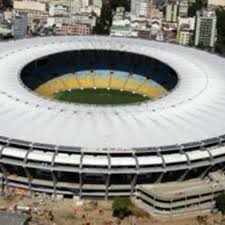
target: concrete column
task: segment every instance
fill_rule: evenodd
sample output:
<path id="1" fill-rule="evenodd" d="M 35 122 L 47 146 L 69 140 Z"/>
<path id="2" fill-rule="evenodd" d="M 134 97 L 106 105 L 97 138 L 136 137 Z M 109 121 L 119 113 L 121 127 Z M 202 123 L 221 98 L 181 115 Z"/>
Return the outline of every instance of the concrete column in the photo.
<path id="1" fill-rule="evenodd" d="M 5 193 L 5 188 L 6 188 L 6 192 L 9 186 L 8 183 L 9 182 L 8 179 L 8 174 L 9 174 L 7 170 L 3 164 L 0 164 L 0 169 L 3 175 L 3 180 L 4 184 L 3 182 L 3 188 L 4 190 L 3 190 Z"/>
<path id="2" fill-rule="evenodd" d="M 108 195 L 110 183 L 110 180 L 111 174 L 107 174 L 106 183 L 105 182 L 106 187 L 105 194 L 105 200 L 108 200 Z"/>
<path id="3" fill-rule="evenodd" d="M 179 178 L 178 181 L 184 181 L 185 177 L 186 177 L 190 170 L 191 169 L 187 169 Z"/>
<path id="4" fill-rule="evenodd" d="M 162 180 L 165 174 L 165 172 L 162 172 L 159 176 L 155 182 L 156 183 L 161 183 Z"/>
<path id="5" fill-rule="evenodd" d="M 28 180 L 29 192 L 30 190 L 30 195 L 32 195 L 32 177 L 30 172 L 28 168 L 26 167 L 23 168 Z"/>
<path id="6" fill-rule="evenodd" d="M 82 176 L 83 162 L 84 152 L 81 152 L 80 162 L 79 169 L 80 169 L 79 176 L 79 196 L 81 200 L 82 197 L 82 193 L 83 181 Z"/>
<path id="7" fill-rule="evenodd" d="M 54 197 L 56 197 L 56 193 L 57 189 L 56 184 L 57 186 L 57 179 L 54 171 L 51 171 L 51 173 L 53 184 L 53 193 Z"/>
<path id="8" fill-rule="evenodd" d="M 137 180 L 138 176 L 138 174 L 135 174 L 133 177 L 131 184 L 131 189 L 130 196 L 133 197 L 134 192 Z"/>
<path id="9" fill-rule="evenodd" d="M 83 182 L 82 178 L 82 174 L 80 171 L 79 176 L 79 194 L 80 200 L 82 197 L 82 190 Z"/>
<path id="10" fill-rule="evenodd" d="M 204 178 L 209 171 L 213 166 L 214 165 L 211 165 L 204 170 L 206 171 L 202 171 L 204 172 L 200 175 L 200 178 Z"/>

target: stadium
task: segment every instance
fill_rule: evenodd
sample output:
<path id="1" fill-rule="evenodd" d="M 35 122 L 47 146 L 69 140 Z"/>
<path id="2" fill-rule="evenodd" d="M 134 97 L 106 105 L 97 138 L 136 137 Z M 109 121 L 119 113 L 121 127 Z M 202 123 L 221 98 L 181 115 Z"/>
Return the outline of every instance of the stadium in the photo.
<path id="1" fill-rule="evenodd" d="M 169 181 L 184 181 L 195 178 L 204 178 L 210 173 L 225 168 L 225 87 L 225 59 L 196 49 L 164 43 L 135 39 L 102 37 L 96 36 L 70 37 L 52 37 L 27 39 L 0 43 L 0 122 L 1 126 L 0 133 L 0 167 L 2 182 L 5 186 L 26 189 L 32 192 L 43 192 L 55 195 L 76 196 L 83 198 L 102 198 L 107 199 L 117 196 L 134 196 L 138 185 L 165 183 Z"/>

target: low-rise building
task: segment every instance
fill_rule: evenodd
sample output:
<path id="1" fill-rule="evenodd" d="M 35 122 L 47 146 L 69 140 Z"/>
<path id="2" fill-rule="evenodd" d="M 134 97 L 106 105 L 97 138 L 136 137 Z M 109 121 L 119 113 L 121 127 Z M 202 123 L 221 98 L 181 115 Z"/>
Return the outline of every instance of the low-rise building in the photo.
<path id="1" fill-rule="evenodd" d="M 11 23 L 13 15 L 13 11 L 8 9 L 3 12 L 4 20 L 8 22 L 9 23 Z"/>
<path id="2" fill-rule="evenodd" d="M 74 25 L 68 24 L 63 24 L 62 26 L 58 27 L 57 26 L 54 30 L 54 34 L 59 35 L 87 35 L 91 34 L 91 29 L 89 25 L 81 24 L 72 24 Z"/>
<path id="3" fill-rule="evenodd" d="M 64 16 L 68 15 L 69 11 L 68 6 L 63 5 L 59 4 L 58 5 L 50 4 L 49 7 L 49 16 L 53 17 L 54 16 Z"/>
<path id="4" fill-rule="evenodd" d="M 184 17 L 179 17 L 178 20 L 178 30 L 181 25 L 185 24 L 189 25 L 190 29 L 194 31 L 195 27 L 195 17 L 190 17 L 182 18 Z"/>
<path id="5" fill-rule="evenodd" d="M 43 24 L 45 24 L 47 20 L 48 14 L 48 13 L 46 10 L 46 4 L 42 2 L 39 2 L 31 0 L 20 0 L 22 1 L 17 0 L 13 2 L 14 13 L 18 14 L 23 13 L 27 14 L 28 18 L 28 22 L 29 26 L 32 26 L 33 23 L 38 21 L 38 23 Z"/>
<path id="6" fill-rule="evenodd" d="M 220 7 L 225 7 L 225 0 L 208 0 L 207 3 L 207 4 L 209 8 Z"/>
<path id="7" fill-rule="evenodd" d="M 178 19 L 177 36 L 177 42 L 182 45 L 188 45 L 193 42 L 194 31 L 195 27 L 195 17 L 190 17 L 182 18 L 184 17 L 179 17 Z"/>
<path id="8" fill-rule="evenodd" d="M 142 17 L 136 17 L 132 16 L 132 14 L 125 12 L 125 9 L 120 7 L 121 8 L 117 8 L 116 12 L 113 18 L 112 26 L 110 30 L 110 35 L 112 36 L 129 37 L 133 37 L 150 38 L 151 34 L 151 21 Z"/>
<path id="9" fill-rule="evenodd" d="M 191 40 L 191 35 L 192 33 L 189 26 L 188 26 L 182 25 L 184 26 L 181 26 L 177 33 L 177 42 L 182 45 L 189 45 L 189 44 Z"/>
<path id="10" fill-rule="evenodd" d="M 11 28 L 8 24 L 2 23 L 0 25 L 0 38 L 11 37 L 12 35 L 12 29 Z"/>
<path id="11" fill-rule="evenodd" d="M 164 214 L 178 214 L 186 212 L 190 212 L 198 210 L 208 210 L 212 209 L 215 205 L 215 200 L 219 193 L 225 192 L 225 177 L 223 171 L 219 171 L 217 172 L 213 172 L 209 174 L 208 178 L 203 179 L 197 178 L 186 181 L 180 182 L 170 182 L 152 185 L 139 185 L 136 190 L 135 196 L 136 196 L 133 200 L 138 206 L 152 213 L 152 212 Z"/>
<path id="12" fill-rule="evenodd" d="M 125 26 L 120 26 L 116 25 L 118 26 L 113 25 L 110 30 L 110 36 L 125 37 L 138 37 L 138 32 L 136 31 L 132 31 L 131 27 L 129 26 L 131 25 Z"/>
<path id="13" fill-rule="evenodd" d="M 13 18 L 12 26 L 13 30 L 13 35 L 15 39 L 21 39 L 25 37 L 28 31 L 28 16 L 25 14 L 15 14 Z"/>

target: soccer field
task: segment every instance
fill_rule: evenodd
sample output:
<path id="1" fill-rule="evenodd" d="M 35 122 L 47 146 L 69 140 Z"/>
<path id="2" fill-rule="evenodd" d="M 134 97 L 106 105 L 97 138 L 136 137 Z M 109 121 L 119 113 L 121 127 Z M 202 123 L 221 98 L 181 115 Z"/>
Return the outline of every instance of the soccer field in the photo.
<path id="1" fill-rule="evenodd" d="M 147 100 L 151 99 L 149 98 L 139 94 L 134 94 L 128 91 L 113 90 L 101 89 L 82 89 L 84 90 L 79 89 L 75 89 L 70 91 L 65 91 L 54 94 L 53 98 L 62 101 L 74 103 L 84 103 L 88 104 L 105 105 L 111 105 L 124 104 L 141 102 Z"/>

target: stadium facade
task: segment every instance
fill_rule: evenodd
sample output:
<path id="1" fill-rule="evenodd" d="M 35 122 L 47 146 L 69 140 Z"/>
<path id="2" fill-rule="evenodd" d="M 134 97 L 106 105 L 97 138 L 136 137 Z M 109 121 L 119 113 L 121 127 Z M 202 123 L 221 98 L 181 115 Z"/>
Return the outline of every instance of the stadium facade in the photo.
<path id="1" fill-rule="evenodd" d="M 137 185 L 187 180 L 199 177 L 203 178 L 211 172 L 224 168 L 225 156 L 225 88 L 225 59 L 199 50 L 168 44 L 135 39 L 100 37 L 91 37 L 54 37 L 29 39 L 0 43 L 0 106 L 0 141 L 1 145 L 0 156 L 0 167 L 3 183 L 8 187 L 18 187 L 34 191 L 71 196 L 103 198 L 107 199 L 116 196 L 132 196 L 135 192 Z M 71 104 L 55 101 L 34 91 L 41 85 L 56 77 L 49 77 L 50 72 L 38 79 L 34 78 L 34 84 L 28 79 L 30 70 L 31 77 L 35 77 L 36 71 L 45 73 L 48 67 L 43 70 L 39 69 L 45 60 L 65 52 L 72 57 L 74 52 L 101 51 L 122 52 L 146 58 L 142 68 L 145 68 L 154 61 L 162 65 L 154 69 L 150 66 L 150 70 L 143 73 L 136 73 L 142 76 L 146 76 L 146 80 L 153 79 L 156 83 L 157 73 L 163 78 L 157 81 L 167 89 L 167 93 L 152 101 L 146 101 L 137 104 L 114 106 L 101 106 L 78 104 Z M 59 63 L 50 65 L 70 65 L 72 61 L 70 57 L 68 64 L 63 61 L 64 57 L 60 56 Z M 171 84 L 165 81 L 170 73 L 175 81 Z M 113 66 L 119 71 L 123 63 L 119 62 Z M 68 72 L 76 71 L 76 67 Z M 167 71 L 164 76 L 162 71 Z M 89 65 L 95 65 L 91 61 Z M 64 74 L 60 69 L 59 73 Z M 132 71 L 128 71 L 128 76 Z"/>

